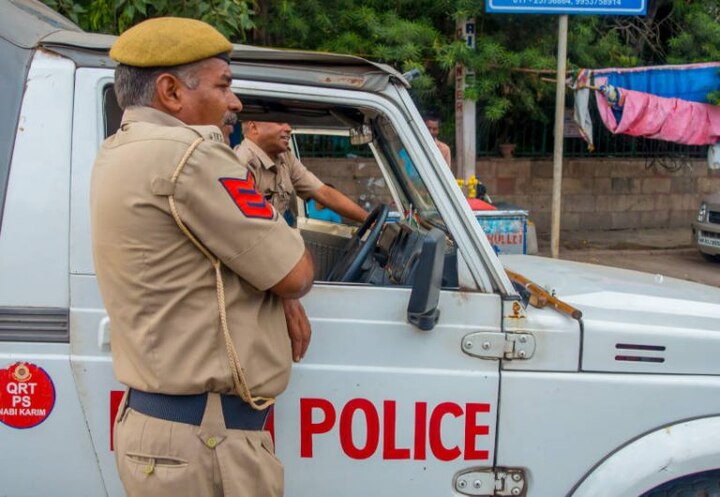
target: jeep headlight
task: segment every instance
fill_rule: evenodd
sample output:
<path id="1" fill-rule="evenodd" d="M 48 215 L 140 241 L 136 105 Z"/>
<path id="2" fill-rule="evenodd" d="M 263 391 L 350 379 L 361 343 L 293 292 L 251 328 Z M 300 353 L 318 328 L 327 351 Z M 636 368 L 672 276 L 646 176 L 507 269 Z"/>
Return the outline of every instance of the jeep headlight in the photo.
<path id="1" fill-rule="evenodd" d="M 697 220 L 699 222 L 705 222 L 707 214 L 707 207 L 706 203 L 702 202 L 700 206 L 699 211 L 698 209 Z"/>

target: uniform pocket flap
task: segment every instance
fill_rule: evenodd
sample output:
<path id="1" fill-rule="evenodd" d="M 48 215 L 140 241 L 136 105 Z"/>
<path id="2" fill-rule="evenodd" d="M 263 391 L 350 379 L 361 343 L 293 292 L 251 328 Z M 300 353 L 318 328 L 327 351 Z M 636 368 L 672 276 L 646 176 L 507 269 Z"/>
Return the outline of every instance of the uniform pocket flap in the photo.
<path id="1" fill-rule="evenodd" d="M 151 183 L 151 189 L 154 194 L 160 196 L 169 196 L 174 194 L 175 188 L 175 184 L 170 179 L 159 177 L 154 177 Z"/>

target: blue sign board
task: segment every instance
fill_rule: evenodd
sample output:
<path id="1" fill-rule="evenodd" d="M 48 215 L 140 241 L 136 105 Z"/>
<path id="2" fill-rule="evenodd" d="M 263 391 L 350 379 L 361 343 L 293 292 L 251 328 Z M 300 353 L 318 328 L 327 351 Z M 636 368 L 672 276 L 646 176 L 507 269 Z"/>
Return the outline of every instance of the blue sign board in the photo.
<path id="1" fill-rule="evenodd" d="M 526 14 L 534 13 L 545 14 L 616 15 L 639 16 L 646 15 L 647 9 L 647 0 L 485 0 L 487 13 L 503 13 Z"/>

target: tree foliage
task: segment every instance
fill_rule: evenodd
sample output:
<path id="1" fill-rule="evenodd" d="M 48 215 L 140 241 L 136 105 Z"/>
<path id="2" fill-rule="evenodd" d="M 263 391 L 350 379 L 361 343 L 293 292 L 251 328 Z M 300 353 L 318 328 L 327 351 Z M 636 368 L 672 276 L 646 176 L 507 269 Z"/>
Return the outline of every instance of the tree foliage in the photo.
<path id="1" fill-rule="evenodd" d="M 436 85 L 443 79 L 431 70 L 439 47 L 447 42 L 445 31 L 437 24 L 449 23 L 451 13 L 444 8 L 444 2 L 398 0 L 394 2 L 378 1 L 338 0 L 330 4 L 316 0 L 267 0 L 258 2 L 259 12 L 256 20 L 257 28 L 254 33 L 254 42 L 264 45 L 303 49 L 310 49 L 357 55 L 393 65 L 402 72 L 418 69 L 422 71 L 420 78 L 413 81 L 416 95 L 429 98 L 436 90 Z"/>
<path id="2" fill-rule="evenodd" d="M 421 68 L 423 76 L 413 81 L 414 94 L 422 109 L 440 111 L 449 122 L 453 111 L 453 69 L 458 64 L 464 64 L 474 72 L 474 80 L 466 95 L 477 100 L 482 113 L 488 121 L 502 121 L 505 129 L 521 119 L 547 122 L 550 118 L 555 89 L 551 81 L 556 64 L 557 22 L 554 16 L 530 15 L 493 15 L 484 12 L 484 3 L 476 0 L 399 0 L 395 2 L 339 0 L 330 6 L 317 0 L 265 0 L 260 3 L 254 40 L 260 44 L 350 53 L 389 63 L 404 71 Z M 570 68 L 621 67 L 720 60 L 720 7 L 717 0 L 651 0 L 647 17 L 623 17 L 571 16 L 568 59 Z M 456 40 L 456 18 L 475 17 L 478 33 L 476 50 L 471 50 Z"/>
<path id="3" fill-rule="evenodd" d="M 253 0 L 184 0 L 180 2 L 169 0 L 43 0 L 44 3 L 69 18 L 84 30 L 112 34 L 119 34 L 133 25 L 148 18 L 166 16 L 188 17 L 206 21 L 231 39 L 244 40 L 246 33 L 254 27 L 253 18 Z"/>
<path id="4" fill-rule="evenodd" d="M 445 132 L 452 126 L 454 90 L 454 69 L 458 63 L 466 65 L 475 75 L 465 95 L 476 99 L 485 119 L 510 126 L 519 120 L 549 121 L 554 95 L 553 72 L 556 66 L 557 21 L 555 16 L 486 14 L 484 2 L 473 0 L 338 0 L 331 3 L 319 0 L 186 0 L 43 0 L 49 5 L 69 17 L 86 30 L 118 33 L 144 18 L 165 15 L 199 18 L 212 24 L 234 41 L 269 46 L 348 53 L 391 64 L 403 72 L 419 68 L 421 76 L 413 80 L 413 93 L 422 110 L 438 112 L 446 120 Z M 649 0 L 648 15 L 644 17 L 570 16 L 568 61 L 571 68 L 623 67 L 720 60 L 720 3 L 716 0 Z M 475 18 L 477 29 L 477 48 L 473 51 L 456 39 L 456 19 Z"/>

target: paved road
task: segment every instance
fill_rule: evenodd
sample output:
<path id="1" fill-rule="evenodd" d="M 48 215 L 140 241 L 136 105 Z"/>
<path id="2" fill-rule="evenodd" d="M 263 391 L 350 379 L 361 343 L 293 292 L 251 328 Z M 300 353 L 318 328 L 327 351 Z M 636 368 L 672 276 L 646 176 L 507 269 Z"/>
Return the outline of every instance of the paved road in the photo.
<path id="1" fill-rule="evenodd" d="M 687 280 L 720 287 L 720 264 L 705 260 L 694 247 L 690 228 L 686 227 L 658 229 L 601 231 L 581 230 L 560 233 L 560 258 L 570 260 L 623 268 Z M 550 234 L 544 234 L 538 238 L 539 255 L 549 256 Z"/>
<path id="2" fill-rule="evenodd" d="M 561 249 L 559 258 L 576 261 L 586 262 L 635 270 L 693 281 L 710 285 L 720 287 L 720 263 L 707 261 L 694 249 L 631 250 L 625 249 L 620 250 L 606 249 L 583 249 L 577 250 Z"/>

